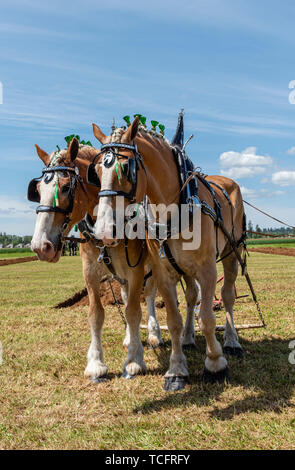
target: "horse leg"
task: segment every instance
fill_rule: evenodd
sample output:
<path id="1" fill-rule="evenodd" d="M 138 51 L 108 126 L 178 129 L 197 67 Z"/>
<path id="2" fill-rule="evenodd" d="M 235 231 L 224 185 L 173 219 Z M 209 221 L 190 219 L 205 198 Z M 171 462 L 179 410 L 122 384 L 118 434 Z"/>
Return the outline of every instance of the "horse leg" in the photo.
<path id="1" fill-rule="evenodd" d="M 202 296 L 202 300 L 198 319 L 200 328 L 206 339 L 206 356 L 205 365 L 203 373 L 203 381 L 206 383 L 224 382 L 228 377 L 227 361 L 223 355 L 222 348 L 215 335 L 216 323 L 216 319 L 212 309 L 217 277 L 215 260 L 214 262 L 203 267 L 199 273 L 199 281 L 201 288 Z"/>
<path id="2" fill-rule="evenodd" d="M 99 287 L 101 277 L 101 273 L 99 271 L 97 262 L 95 257 L 87 256 L 81 246 L 81 253 L 83 265 L 83 273 L 89 297 L 89 312 L 88 317 L 91 334 L 91 342 L 87 356 L 88 360 L 84 375 L 91 380 L 97 383 L 106 379 L 108 370 L 104 362 L 103 355 L 103 351 L 101 339 L 102 329 L 104 321 L 104 310 L 100 300 Z"/>
<path id="3" fill-rule="evenodd" d="M 128 326 L 130 338 L 128 349 L 128 356 L 123 366 L 123 373 L 122 377 L 129 379 L 135 377 L 137 374 L 146 372 L 146 366 L 143 357 L 144 350 L 140 338 L 140 323 L 142 314 L 140 304 L 140 297 L 143 281 L 143 277 L 134 275 L 128 284 L 128 300 L 126 310 L 126 318 Z"/>
<path id="4" fill-rule="evenodd" d="M 234 253 L 228 257 L 223 260 L 224 276 L 224 284 L 221 291 L 223 303 L 226 311 L 226 320 L 224 338 L 224 353 L 230 355 L 235 356 L 241 358 L 243 357 L 243 351 L 238 339 L 237 333 L 234 325 L 233 308 L 235 301 L 235 283 L 238 273 L 238 261 Z"/>
<path id="5" fill-rule="evenodd" d="M 186 310 L 187 312 L 185 325 L 182 338 L 182 347 L 185 349 L 195 348 L 195 308 L 198 297 L 198 292 L 199 290 L 195 281 L 192 277 L 184 275 L 184 277 L 186 284 L 185 299 L 186 297 Z"/>
<path id="6" fill-rule="evenodd" d="M 171 339 L 172 349 L 171 351 L 169 368 L 165 375 L 165 382 L 164 389 L 167 391 L 177 391 L 182 389 L 187 385 L 189 374 L 187 368 L 186 359 L 182 349 L 181 340 L 181 336 L 183 329 L 182 317 L 177 306 L 177 297 L 176 286 L 170 282 L 159 278 L 157 281 L 159 291 L 165 303 L 167 315 L 167 324 Z"/>
<path id="7" fill-rule="evenodd" d="M 157 319 L 156 314 L 156 309 L 155 305 L 156 295 L 157 290 L 154 278 L 151 276 L 147 281 L 144 291 L 148 312 L 148 343 L 150 348 L 156 348 L 163 344 L 163 339 L 162 341 L 160 326 Z"/>
<path id="8" fill-rule="evenodd" d="M 121 286 L 121 295 L 125 308 L 126 309 L 128 302 L 128 284 L 125 284 Z M 125 336 L 123 342 L 123 349 L 128 349 L 128 347 L 130 343 L 130 335 L 129 328 L 128 324 L 126 325 Z"/>

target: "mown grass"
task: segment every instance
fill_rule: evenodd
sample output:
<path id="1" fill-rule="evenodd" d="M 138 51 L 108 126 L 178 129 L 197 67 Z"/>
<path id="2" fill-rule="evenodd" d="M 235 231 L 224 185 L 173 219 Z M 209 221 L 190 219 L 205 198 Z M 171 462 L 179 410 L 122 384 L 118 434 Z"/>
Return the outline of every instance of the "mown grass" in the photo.
<path id="1" fill-rule="evenodd" d="M 295 239 L 293 238 L 282 238 L 284 239 L 276 238 L 258 238 L 256 239 L 248 239 L 247 242 L 248 247 L 253 247 L 257 246 L 258 247 L 267 246 L 280 247 L 284 247 L 288 248 L 295 247 Z"/>
<path id="2" fill-rule="evenodd" d="M 201 376 L 205 354 L 205 339 L 198 333 L 196 350 L 187 353 L 191 382 L 186 389 L 175 394 L 166 393 L 163 389 L 163 375 L 167 369 L 170 351 L 169 334 L 164 332 L 166 347 L 158 350 L 148 350 L 146 344 L 146 332 L 142 331 L 148 374 L 129 381 L 121 379 L 122 364 L 127 356 L 122 347 L 124 329 L 116 309 L 112 307 L 107 308 L 103 340 L 105 351 L 105 360 L 109 368 L 111 381 L 97 385 L 86 382 L 83 377 L 89 340 L 86 306 L 55 311 L 52 306 L 70 296 L 84 286 L 80 258 L 65 257 L 56 266 L 38 262 L 1 267 L 0 339 L 3 345 L 3 363 L 0 367 L 0 448 L 77 449 L 276 449 L 295 448 L 295 366 L 288 362 L 289 342 L 295 338 L 295 307 L 294 276 L 295 258 L 250 253 L 249 268 L 268 325 L 267 329 L 240 331 L 240 337 L 245 353 L 244 361 L 229 359 L 231 382 L 227 385 L 202 385 Z M 237 302 L 237 318 L 256 318 L 252 303 L 249 298 Z M 238 279 L 238 293 L 245 293 L 247 289 L 244 279 Z M 165 323 L 164 311 L 159 311 L 161 322 Z M 224 314 L 217 313 L 218 321 L 222 323 Z M 183 295 L 180 308 L 184 311 Z"/>
<path id="3" fill-rule="evenodd" d="M 21 258 L 29 256 L 36 256 L 36 254 L 30 250 L 22 252 L 16 251 L 9 252 L 7 251 L 2 252 L 0 249 L 0 259 L 20 258 Z"/>

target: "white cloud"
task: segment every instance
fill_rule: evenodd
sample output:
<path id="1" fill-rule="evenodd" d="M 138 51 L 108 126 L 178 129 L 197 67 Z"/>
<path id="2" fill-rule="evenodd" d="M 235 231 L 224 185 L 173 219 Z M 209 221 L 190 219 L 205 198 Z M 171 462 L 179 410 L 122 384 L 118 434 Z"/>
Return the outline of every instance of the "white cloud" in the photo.
<path id="1" fill-rule="evenodd" d="M 241 186 L 240 188 L 242 193 L 242 197 L 251 199 L 264 198 L 271 198 L 275 196 L 280 196 L 285 194 L 285 192 L 281 190 L 273 191 L 264 188 L 260 189 L 254 189 Z"/>
<path id="2" fill-rule="evenodd" d="M 244 151 L 240 152 L 232 151 L 225 152 L 220 155 L 221 174 L 234 179 L 239 178 L 249 178 L 261 174 L 265 173 L 268 167 L 272 165 L 273 159 L 269 156 L 256 155 L 257 149 L 256 147 L 247 147 Z"/>
<path id="3" fill-rule="evenodd" d="M 287 154 L 291 155 L 295 155 L 295 146 L 291 147 L 291 148 L 287 150 Z"/>
<path id="4" fill-rule="evenodd" d="M 266 169 L 262 167 L 255 167 L 257 168 L 251 167 L 247 168 L 239 167 L 233 167 L 225 170 L 221 170 L 221 174 L 224 176 L 234 179 L 243 178 L 250 178 L 255 176 L 259 174 L 265 173 Z"/>
<path id="5" fill-rule="evenodd" d="M 243 186 L 240 187 L 242 194 L 242 196 L 246 198 L 254 198 L 258 196 L 258 192 L 254 189 L 247 188 Z"/>
<path id="6" fill-rule="evenodd" d="M 281 186 L 290 186 L 295 185 L 295 171 L 279 171 L 281 172 L 277 172 L 272 175 L 272 179 L 273 183 L 278 185 Z"/>
<path id="7" fill-rule="evenodd" d="M 30 203 L 20 200 L 16 199 L 12 199 L 9 197 L 4 195 L 0 195 L 0 218 L 10 219 L 25 218 L 35 218 L 35 207 Z"/>

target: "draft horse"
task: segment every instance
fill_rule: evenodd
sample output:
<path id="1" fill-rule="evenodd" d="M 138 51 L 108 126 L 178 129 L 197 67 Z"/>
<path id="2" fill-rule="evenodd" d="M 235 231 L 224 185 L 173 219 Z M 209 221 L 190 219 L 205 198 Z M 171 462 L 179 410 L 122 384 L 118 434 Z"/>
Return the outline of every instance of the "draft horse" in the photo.
<path id="1" fill-rule="evenodd" d="M 184 250 L 183 245 L 184 241 L 180 233 L 179 239 L 165 239 L 166 257 L 161 256 L 159 243 L 155 240 L 147 239 L 147 243 L 153 272 L 160 292 L 165 302 L 167 314 L 167 324 L 171 336 L 172 348 L 169 368 L 165 375 L 165 390 L 174 391 L 184 388 L 188 381 L 189 374 L 181 343 L 182 319 L 177 307 L 176 285 L 180 278 L 180 273 L 175 269 L 176 265 L 182 272 L 195 278 L 201 286 L 202 298 L 198 320 L 200 328 L 206 339 L 206 356 L 203 377 L 204 382 L 222 382 L 228 378 L 228 366 L 222 348 L 215 335 L 216 319 L 212 309 L 217 279 L 216 254 L 220 252 L 224 273 L 224 284 L 222 290 L 222 296 L 226 312 L 225 341 L 224 345 L 227 353 L 241 355 L 241 348 L 234 325 L 233 308 L 235 299 L 234 286 L 238 271 L 238 263 L 236 253 L 242 253 L 245 221 L 242 197 L 239 186 L 233 180 L 219 176 L 208 177 L 214 185 L 214 190 L 208 179 L 198 174 L 198 198 L 202 205 L 201 227 L 194 227 L 193 230 L 201 230 L 201 242 L 199 248 L 194 250 Z M 146 132 L 144 127 L 139 128 L 139 121 L 136 117 L 115 147 L 111 145 L 109 137 L 105 136 L 98 126 L 93 125 L 94 135 L 102 144 L 100 158 L 95 167 L 101 186 L 97 219 L 94 229 L 96 237 L 104 240 L 105 245 L 117 242 L 116 237 L 110 235 L 114 220 L 113 216 L 115 195 L 125 195 L 126 204 L 130 203 L 129 195 L 136 188 L 146 194 L 151 204 L 164 204 L 167 208 L 173 201 L 178 203 L 181 190 L 177 166 L 171 145 L 164 139 Z M 116 176 L 115 162 L 107 168 L 102 163 L 105 152 L 116 152 L 119 162 L 124 166 L 133 166 L 136 170 L 136 178 L 132 183 L 124 173 L 120 182 Z M 231 233 L 232 244 L 224 233 Z M 223 230 L 221 230 L 221 216 Z"/>

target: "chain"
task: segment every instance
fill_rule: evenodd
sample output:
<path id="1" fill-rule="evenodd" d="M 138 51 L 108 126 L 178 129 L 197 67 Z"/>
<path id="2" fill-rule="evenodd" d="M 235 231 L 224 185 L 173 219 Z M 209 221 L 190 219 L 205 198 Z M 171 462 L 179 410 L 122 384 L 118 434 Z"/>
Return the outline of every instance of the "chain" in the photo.
<path id="1" fill-rule="evenodd" d="M 111 291 L 119 313 L 121 317 L 123 324 L 124 322 L 125 330 L 127 326 L 127 323 L 123 312 L 122 311 L 121 307 L 114 291 L 113 288 L 112 284 L 109 278 L 107 278 Z"/>

